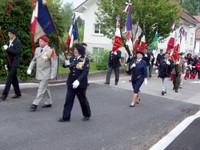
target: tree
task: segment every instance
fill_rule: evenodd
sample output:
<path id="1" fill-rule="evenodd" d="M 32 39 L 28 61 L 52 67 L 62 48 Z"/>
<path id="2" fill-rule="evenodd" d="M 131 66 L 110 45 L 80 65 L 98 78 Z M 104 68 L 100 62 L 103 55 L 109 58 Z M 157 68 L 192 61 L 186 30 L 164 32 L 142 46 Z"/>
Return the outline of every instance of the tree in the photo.
<path id="1" fill-rule="evenodd" d="M 18 73 L 21 80 L 24 80 L 28 78 L 27 74 L 26 76 L 26 71 L 31 59 L 33 55 L 31 49 L 31 44 L 30 27 L 32 12 L 31 0 L 24 0 L 26 1 L 18 0 L 1 0 L 0 5 L 0 25 L 2 28 L 6 43 L 8 41 L 7 30 L 8 28 L 12 27 L 17 29 L 18 31 L 18 36 L 22 43 L 21 58 L 20 56 L 21 61 L 21 65 Z M 60 36 L 63 36 L 64 32 L 65 30 L 66 32 L 66 25 L 64 21 L 65 15 L 61 12 L 65 12 L 61 6 L 61 0 L 48 0 L 48 5 L 54 22 Z M 7 73 L 4 69 L 5 59 L 5 53 L 3 49 L 0 49 L 1 50 L 0 61 L 0 80 L 5 78 Z M 49 36 L 51 41 L 50 44 L 51 47 L 55 47 L 59 52 L 60 48 L 59 41 L 56 34 L 55 33 L 47 35 Z M 1 39 L 0 40 L 0 47 L 2 47 L 3 43 Z"/>
<path id="2" fill-rule="evenodd" d="M 186 9 L 191 15 L 198 15 L 200 12 L 200 1 L 198 0 L 183 0 L 185 1 L 181 0 L 181 3 L 180 3 L 182 7 Z"/>
<path id="3" fill-rule="evenodd" d="M 160 38 L 166 38 L 169 34 L 171 30 L 171 28 L 172 22 L 176 21 L 179 22 L 180 15 L 179 12 L 179 0 L 169 1 L 171 0 L 132 0 L 131 14 L 132 16 L 132 23 L 134 24 L 139 21 L 139 26 L 145 31 L 146 37 L 146 43 L 150 45 L 157 30 Z M 123 9 L 125 4 L 125 0 L 124 1 L 118 0 L 98 0 L 97 3 L 98 7 L 98 11 L 96 13 L 97 21 L 100 26 L 101 26 L 101 32 L 109 38 L 113 38 L 115 30 L 116 19 L 115 19 L 117 15 L 120 15 L 121 21 L 121 27 L 124 27 L 127 15 L 127 14 L 123 12 Z"/>

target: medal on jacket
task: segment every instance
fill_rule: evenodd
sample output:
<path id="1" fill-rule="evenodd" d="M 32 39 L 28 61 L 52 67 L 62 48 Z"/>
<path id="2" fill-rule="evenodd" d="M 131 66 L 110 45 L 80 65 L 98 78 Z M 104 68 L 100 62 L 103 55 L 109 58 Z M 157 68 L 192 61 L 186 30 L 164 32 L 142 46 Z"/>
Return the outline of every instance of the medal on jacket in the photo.
<path id="1" fill-rule="evenodd" d="M 79 62 L 76 66 L 76 68 L 82 70 L 85 62 L 86 57 L 82 58 L 84 59 L 80 58 L 81 62 Z"/>
<path id="2" fill-rule="evenodd" d="M 48 54 L 45 52 L 46 53 L 42 54 L 42 59 L 45 61 L 49 60 L 48 59 Z"/>

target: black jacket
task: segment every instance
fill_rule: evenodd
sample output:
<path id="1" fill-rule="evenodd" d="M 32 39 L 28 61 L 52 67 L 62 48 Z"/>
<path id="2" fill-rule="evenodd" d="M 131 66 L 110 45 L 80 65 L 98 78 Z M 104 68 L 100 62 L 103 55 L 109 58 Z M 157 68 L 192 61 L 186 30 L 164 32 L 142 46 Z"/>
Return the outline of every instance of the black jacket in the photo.
<path id="1" fill-rule="evenodd" d="M 161 78 L 170 77 L 170 75 L 174 66 L 173 61 L 171 59 L 167 60 L 171 63 L 169 65 L 167 64 L 165 59 L 163 59 L 160 61 L 160 65 L 158 66 L 159 74 L 160 79 Z"/>
<path id="2" fill-rule="evenodd" d="M 117 54 L 116 56 L 113 52 L 112 54 L 112 51 L 110 51 L 108 63 L 108 67 L 120 67 L 121 65 L 120 61 L 121 57 L 121 51 L 117 50 L 117 52 L 116 50 Z"/>
<path id="3" fill-rule="evenodd" d="M 21 48 L 22 44 L 21 46 L 21 41 L 17 38 L 16 37 L 10 46 L 6 51 L 7 52 L 10 59 L 11 65 L 11 66 L 9 65 L 8 58 L 6 63 L 8 67 L 18 67 L 20 66 L 20 54 Z M 9 47 L 9 42 L 7 44 Z"/>
<path id="4" fill-rule="evenodd" d="M 89 66 L 89 59 L 87 57 L 81 56 L 77 61 L 75 56 L 73 56 L 69 59 L 70 63 L 70 66 L 67 66 L 63 65 L 63 67 L 69 67 L 70 71 L 68 78 L 67 83 L 68 86 L 72 86 L 73 82 L 76 80 L 78 80 L 80 82 L 80 86 L 79 84 L 78 88 L 87 88 L 88 84 L 88 80 Z"/>

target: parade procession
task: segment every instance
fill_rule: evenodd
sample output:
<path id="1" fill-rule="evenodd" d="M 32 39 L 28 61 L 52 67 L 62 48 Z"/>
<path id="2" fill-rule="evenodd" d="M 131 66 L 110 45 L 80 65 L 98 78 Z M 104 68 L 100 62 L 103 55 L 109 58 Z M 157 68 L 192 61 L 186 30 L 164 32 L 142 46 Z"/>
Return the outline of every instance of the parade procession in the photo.
<path id="1" fill-rule="evenodd" d="M 152 150 L 199 149 L 200 95 L 200 2 L 196 1 L 192 2 L 176 0 L 113 0 L 29 0 L 25 1 L 15 0 L 1 0 L 0 7 L 0 45 L 1 49 L 0 62 L 0 131 L 2 138 L 0 145 L 0 150 L 25 150 L 29 149 L 54 150 L 135 150 L 148 149 Z"/>

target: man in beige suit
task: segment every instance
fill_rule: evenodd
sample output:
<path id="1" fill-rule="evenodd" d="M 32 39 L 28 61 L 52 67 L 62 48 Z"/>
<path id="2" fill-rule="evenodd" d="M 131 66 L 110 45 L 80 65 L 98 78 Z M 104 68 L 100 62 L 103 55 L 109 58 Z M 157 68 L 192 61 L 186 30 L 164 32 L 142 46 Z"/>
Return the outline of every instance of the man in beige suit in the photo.
<path id="1" fill-rule="evenodd" d="M 57 69 L 57 57 L 55 53 L 55 50 L 50 48 L 48 45 L 49 40 L 47 36 L 42 36 L 39 40 L 39 46 L 35 51 L 34 57 L 31 62 L 28 68 L 27 73 L 27 74 L 31 74 L 32 71 L 35 66 L 36 66 L 36 79 L 40 81 L 38 90 L 37 95 L 30 108 L 32 112 L 33 111 L 37 111 L 36 110 L 41 100 L 44 100 L 44 106 L 43 104 L 42 108 L 48 108 L 52 106 L 52 99 L 48 85 L 48 81 L 49 79 L 53 79 L 56 77 Z"/>

